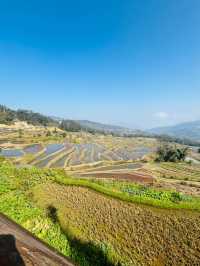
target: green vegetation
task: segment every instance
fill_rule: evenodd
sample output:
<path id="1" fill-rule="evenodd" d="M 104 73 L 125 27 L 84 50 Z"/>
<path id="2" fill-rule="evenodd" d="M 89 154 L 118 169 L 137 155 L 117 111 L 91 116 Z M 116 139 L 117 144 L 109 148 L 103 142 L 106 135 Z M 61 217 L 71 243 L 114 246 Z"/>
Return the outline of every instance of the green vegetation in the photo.
<path id="1" fill-rule="evenodd" d="M 5 124 L 9 124 L 13 123 L 16 119 L 21 121 L 25 121 L 28 123 L 35 125 L 41 125 L 45 126 L 50 125 L 58 125 L 58 123 L 51 118 L 31 111 L 25 110 L 20 110 L 20 109 L 16 111 L 10 109 L 2 105 L 0 105 L 0 123 Z"/>
<path id="2" fill-rule="evenodd" d="M 104 265 L 108 266 L 121 265 L 114 262 L 113 260 L 113 256 L 117 257 L 112 250 L 109 245 L 100 242 L 96 243 L 89 242 L 85 243 L 80 241 L 74 236 L 67 231 L 64 231 L 58 221 L 54 219 L 50 214 L 51 212 L 49 208 L 40 208 L 35 202 L 33 198 L 33 188 L 37 185 L 42 186 L 40 185 L 55 181 L 57 175 L 64 175 L 64 171 L 40 170 L 36 168 L 26 169 L 17 169 L 11 164 L 5 161 L 0 164 L 0 211 L 7 215 L 21 225 L 65 255 L 70 257 L 80 265 L 88 266 L 97 265 Z"/>
<path id="3" fill-rule="evenodd" d="M 155 149 L 159 144 L 158 140 L 167 141 L 167 137 L 154 138 L 148 135 L 143 136 L 141 131 L 134 134 L 128 134 L 124 137 L 117 133 L 113 134 L 107 125 L 107 133 L 99 131 L 99 125 L 88 121 L 81 124 L 79 121 L 65 120 L 60 124 L 52 119 L 30 111 L 13 111 L 0 105 L 0 122 L 10 124 L 17 120 L 24 121 L 37 126 L 19 129 L 20 122 L 13 126 L 2 126 L 0 137 L 3 149 L 22 150 L 22 156 L 8 159 L 0 156 L 0 212 L 4 213 L 65 255 L 71 257 L 74 262 L 82 266 L 118 266 L 147 265 L 151 266 L 172 265 L 198 265 L 200 254 L 199 231 L 200 215 L 200 165 L 184 162 L 188 150 L 182 145 L 165 144 L 157 150 L 157 162 L 154 162 Z M 124 180 L 126 173 L 150 176 L 152 181 L 151 185 L 143 185 L 125 181 L 118 181 L 115 175 L 119 172 Z M 99 174 L 99 179 L 92 176 L 96 171 L 113 173 L 112 179 L 104 178 L 109 176 Z M 77 178 L 69 176 L 58 167 L 62 167 Z M 80 178 L 81 174 L 90 174 L 91 178 Z M 39 169 L 30 165 L 50 168 Z M 30 164 L 28 168 L 20 168 L 25 164 Z M 191 150 L 190 157 L 194 152 L 197 157 L 197 152 Z M 20 166 L 16 168 L 10 161 Z M 175 142 L 171 138 L 168 142 Z M 90 125 L 95 127 L 90 130 Z M 141 161 L 136 164 L 136 159 Z"/>
<path id="4" fill-rule="evenodd" d="M 8 185 L 12 187 L 12 191 L 19 188 L 24 190 L 39 184 L 50 180 L 57 183 L 64 185 L 71 186 L 79 186 L 91 189 L 95 191 L 103 194 L 123 201 L 130 202 L 140 203 L 162 208 L 181 209 L 185 209 L 196 210 L 200 211 L 200 199 L 196 197 L 189 196 L 175 191 L 170 191 L 158 190 L 142 185 L 121 181 L 100 180 L 94 179 L 93 180 L 87 179 L 82 179 L 72 178 L 68 176 L 61 170 L 47 170 L 49 169 L 40 170 L 34 167 L 29 169 L 27 168 L 17 169 L 9 164 L 5 163 L 1 163 L 3 164 L 0 169 L 2 174 L 2 170 L 8 170 L 14 172 L 14 175 L 9 172 L 7 174 L 8 176 L 12 175 L 16 178 L 12 178 L 8 184 L 8 180 L 6 184 L 6 189 L 4 186 L 4 178 L 6 181 L 9 177 L 1 178 L 1 190 L 7 191 Z M 30 175 L 30 179 L 26 180 L 26 177 Z M 13 183 L 15 185 L 13 188 Z"/>
<path id="5" fill-rule="evenodd" d="M 186 157 L 188 149 L 189 148 L 183 148 L 175 146 L 169 145 L 170 144 L 165 144 L 161 146 L 157 149 L 157 156 L 156 161 L 161 162 L 177 162 L 184 161 Z"/>
<path id="6" fill-rule="evenodd" d="M 76 132 L 81 131 L 81 127 L 80 124 L 79 124 L 76 122 L 72 120 L 63 120 L 60 125 L 60 128 L 63 130 L 72 132 Z"/>
<path id="7" fill-rule="evenodd" d="M 32 199 L 32 195 L 31 188 L 38 184 L 46 183 L 48 179 L 49 180 L 54 179 L 55 173 L 51 171 L 40 170 L 35 168 L 29 169 L 15 169 L 12 165 L 5 162 L 6 163 L 0 165 L 0 211 L 7 215 L 30 231 L 38 237 L 46 242 L 52 246 L 65 255 L 71 257 L 78 262 L 85 259 L 80 257 L 75 249 L 71 249 L 70 246 L 69 241 L 66 235 L 62 230 L 59 224 L 51 219 L 45 210 L 37 206 Z M 79 265 L 93 265 L 85 263 Z"/>
<path id="8" fill-rule="evenodd" d="M 200 141 L 198 141 L 188 138 L 182 138 L 174 137 L 164 134 L 160 135 L 156 134 L 150 134 L 149 137 L 153 137 L 157 139 L 158 141 L 168 143 L 175 143 L 184 145 L 193 146 L 199 147 L 200 145 Z"/>
<path id="9" fill-rule="evenodd" d="M 129 196 L 134 196 L 134 195 L 142 197 L 155 199 L 167 202 L 177 203 L 184 202 L 191 202 L 195 199 L 191 196 L 185 195 L 181 193 L 174 191 L 157 190 L 150 187 L 139 184 L 136 184 L 128 182 L 121 181 L 107 180 L 94 180 L 94 182 L 106 187 L 110 188 L 114 190 L 129 194 Z"/>
<path id="10" fill-rule="evenodd" d="M 70 178 L 67 178 L 59 174 L 56 178 L 56 182 L 66 185 L 75 186 L 79 186 L 91 189 L 95 191 L 103 194 L 107 196 L 127 202 L 137 203 L 144 204 L 156 207 L 171 209 L 188 209 L 193 210 L 200 211 L 200 199 L 191 196 L 187 196 L 182 194 L 175 191 L 157 191 L 153 189 L 144 186 L 133 184 L 127 182 L 115 181 L 109 183 L 109 181 L 90 180 Z"/>
<path id="11" fill-rule="evenodd" d="M 112 132 L 105 132 L 104 130 L 94 129 L 89 127 L 85 125 L 83 125 L 77 121 L 73 120 L 64 120 L 60 123 L 59 127 L 60 129 L 70 132 L 80 132 L 82 131 L 87 132 L 93 134 L 97 133 L 105 135 L 109 133 L 110 133 L 114 135 L 114 133 Z"/>
<path id="12" fill-rule="evenodd" d="M 114 265 L 179 265 L 180 261 L 182 265 L 190 265 L 191 261 L 194 264 L 198 262 L 198 248 L 200 244 L 196 237 L 199 233 L 199 214 L 192 212 L 182 212 L 175 210 L 169 210 L 157 208 L 150 208 L 145 205 L 135 204 L 128 204 L 122 201 L 116 200 L 111 197 L 106 197 L 90 189 L 78 186 L 65 186 L 54 183 L 47 183 L 47 184 L 35 187 L 33 192 L 35 201 L 43 208 L 47 208 L 52 205 L 56 211 L 57 220 L 71 243 L 71 239 L 76 239 L 73 242 L 78 249 L 87 243 L 97 246 L 101 244 L 109 248 L 109 257 Z M 93 262 L 91 265 L 99 265 Z M 162 257 L 159 256 L 161 251 Z M 100 265 L 108 265 L 100 263 Z"/>
<path id="13" fill-rule="evenodd" d="M 89 121 L 81 120 L 80 121 L 76 120 L 63 120 L 61 123 L 56 119 L 32 111 L 26 110 L 13 110 L 3 105 L 0 105 L 0 124 L 4 124 L 9 125 L 13 124 L 17 120 L 26 122 L 33 125 L 38 126 L 45 126 L 43 127 L 51 126 L 60 128 L 62 130 L 69 132 L 87 132 L 93 134 L 111 135 L 116 137 L 137 138 L 143 138 L 156 139 L 159 141 L 167 143 L 177 143 L 183 145 L 195 146 L 200 147 L 200 142 L 193 139 L 182 138 L 174 137 L 164 134 L 158 135 L 160 134 L 154 134 L 137 130 L 132 130 L 117 126 L 107 125 L 102 124 Z M 52 133 L 56 134 L 57 129 Z M 38 135 L 42 136 L 39 132 Z M 48 137 L 49 132 L 46 136 Z"/>
<path id="14" fill-rule="evenodd" d="M 0 124 L 9 124 L 13 122 L 15 116 L 14 111 L 13 111 L 6 107 L 2 105 L 0 105 Z"/>
<path id="15" fill-rule="evenodd" d="M 176 211 L 170 214 L 165 210 L 166 214 L 162 214 L 164 210 L 157 208 L 152 209 L 145 204 L 160 207 L 174 209 L 181 208 L 200 211 L 200 202 L 198 198 L 192 197 L 187 197 L 179 193 L 167 191 L 158 191 L 135 184 L 124 182 L 89 180 L 81 180 L 69 177 L 61 170 L 42 169 L 32 168 L 16 168 L 5 160 L 0 163 L 0 211 L 4 213 L 61 252 L 65 255 L 69 256 L 79 265 L 89 266 L 96 265 L 105 265 L 109 266 L 120 265 L 142 265 L 147 260 L 153 262 L 157 260 L 158 255 L 156 249 L 152 246 L 148 247 L 148 237 L 144 230 L 145 216 L 149 214 L 148 221 L 163 221 L 156 224 L 152 223 L 151 232 L 164 239 L 165 235 L 160 235 L 159 228 L 163 226 L 171 227 L 171 223 L 176 222 L 178 230 L 173 232 L 179 240 L 180 247 L 184 250 L 179 251 L 183 259 L 187 261 L 183 254 L 185 247 L 180 243 L 184 243 L 184 235 L 179 227 L 184 226 L 185 230 L 191 230 L 191 228 L 197 228 L 195 223 L 199 223 L 197 212 L 179 213 L 177 215 L 182 215 L 177 222 L 176 217 Z M 169 246 L 162 247 L 164 253 L 168 252 Z M 185 218 L 190 223 L 189 227 L 184 224 Z M 145 241 L 137 242 L 141 237 L 141 233 Z M 194 237 L 187 241 L 195 242 Z M 172 238 L 172 245 L 177 245 Z M 175 262 L 176 258 L 168 257 Z M 133 235 L 132 230 L 136 230 Z M 195 230 L 194 234 L 199 234 Z M 149 247 L 152 252 L 148 252 Z"/>

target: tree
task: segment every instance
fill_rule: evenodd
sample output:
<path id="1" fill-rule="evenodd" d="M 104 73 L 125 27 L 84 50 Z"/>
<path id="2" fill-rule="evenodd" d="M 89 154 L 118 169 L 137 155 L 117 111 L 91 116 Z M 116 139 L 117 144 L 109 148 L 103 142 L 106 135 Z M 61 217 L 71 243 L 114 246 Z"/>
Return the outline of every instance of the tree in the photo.
<path id="1" fill-rule="evenodd" d="M 27 110 L 20 110 L 20 109 L 16 111 L 6 107 L 7 106 L 1 105 L 0 106 L 0 123 L 5 124 L 10 124 L 14 122 L 16 120 L 25 121 L 28 123 L 35 125 L 39 125 L 48 126 L 46 125 L 58 126 L 59 124 L 58 122 L 50 117 L 37 113 Z"/>
<path id="2" fill-rule="evenodd" d="M 82 128 L 81 128 L 80 124 L 72 120 L 63 120 L 60 125 L 60 129 L 67 131 L 76 132 L 81 131 Z"/>
<path id="3" fill-rule="evenodd" d="M 188 148 L 183 147 L 183 148 L 173 145 L 165 144 L 161 146 L 157 149 L 157 156 L 156 161 L 161 162 L 175 162 L 184 161 L 187 155 L 188 149 Z"/>

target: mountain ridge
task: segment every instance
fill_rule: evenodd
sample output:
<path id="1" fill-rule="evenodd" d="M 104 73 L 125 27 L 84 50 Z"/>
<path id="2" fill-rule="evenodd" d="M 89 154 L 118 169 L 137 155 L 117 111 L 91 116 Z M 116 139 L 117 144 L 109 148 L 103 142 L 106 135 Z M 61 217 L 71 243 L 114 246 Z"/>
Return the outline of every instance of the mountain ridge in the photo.
<path id="1" fill-rule="evenodd" d="M 8 124 L 6 125 L 12 124 L 16 121 L 24 121 L 28 123 L 28 124 L 44 126 L 53 126 L 58 127 L 62 126 L 62 129 L 69 131 L 82 131 L 80 130 L 86 131 L 106 133 L 123 135 L 128 134 L 138 134 L 143 132 L 136 129 L 130 129 L 122 126 L 106 124 L 92 121 L 88 120 L 81 120 L 67 119 L 55 116 L 50 116 L 44 115 L 40 113 L 22 109 L 14 110 L 3 105 L 0 105 L 0 124 Z"/>
<path id="2" fill-rule="evenodd" d="M 193 121 L 185 122 L 171 126 L 162 127 L 158 127 L 147 130 L 148 133 L 155 134 L 166 134 L 170 136 L 184 138 L 188 138 L 193 140 L 200 141 L 200 120 L 197 120 Z"/>

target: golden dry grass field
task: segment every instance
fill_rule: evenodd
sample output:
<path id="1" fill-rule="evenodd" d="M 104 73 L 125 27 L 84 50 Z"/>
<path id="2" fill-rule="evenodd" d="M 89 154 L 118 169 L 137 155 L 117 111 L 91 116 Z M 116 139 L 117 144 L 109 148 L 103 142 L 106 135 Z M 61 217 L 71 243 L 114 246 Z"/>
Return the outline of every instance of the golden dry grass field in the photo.
<path id="1" fill-rule="evenodd" d="M 56 184 L 46 184 L 35 188 L 34 198 L 39 206 L 44 207 L 50 205 L 56 207 L 59 222 L 64 231 L 74 236 L 79 240 L 83 242 L 93 241 L 95 243 L 106 243 L 111 245 L 112 249 L 117 253 L 119 261 L 127 265 L 199 265 L 200 261 L 200 243 L 199 239 L 200 233 L 199 225 L 200 221 L 200 214 L 188 211 L 167 210 L 133 204 L 125 203 L 105 196 L 85 188 L 79 187 L 66 187 Z"/>

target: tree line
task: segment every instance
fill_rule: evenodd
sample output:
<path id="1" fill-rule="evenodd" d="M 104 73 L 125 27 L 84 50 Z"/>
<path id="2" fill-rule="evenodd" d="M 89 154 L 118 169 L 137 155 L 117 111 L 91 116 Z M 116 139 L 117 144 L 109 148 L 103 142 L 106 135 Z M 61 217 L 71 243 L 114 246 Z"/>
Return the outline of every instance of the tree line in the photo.
<path id="1" fill-rule="evenodd" d="M 30 124 L 37 125 L 47 126 L 50 125 L 57 126 L 59 123 L 53 119 L 47 116 L 32 111 L 19 109 L 15 111 L 3 105 L 0 105 L 0 123 L 9 125 L 13 123 L 17 120 L 21 121 L 25 121 Z"/>

